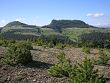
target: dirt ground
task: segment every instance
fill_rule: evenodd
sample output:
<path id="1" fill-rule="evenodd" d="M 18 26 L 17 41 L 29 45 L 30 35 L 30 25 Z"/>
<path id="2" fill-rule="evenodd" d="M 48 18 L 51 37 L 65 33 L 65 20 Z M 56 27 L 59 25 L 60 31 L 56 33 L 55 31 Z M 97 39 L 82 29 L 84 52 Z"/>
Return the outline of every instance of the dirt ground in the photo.
<path id="1" fill-rule="evenodd" d="M 67 55 L 65 56 L 70 59 L 72 63 L 75 63 L 83 60 L 85 56 L 88 56 L 90 58 L 96 58 L 100 55 L 98 55 L 98 50 L 94 49 L 90 51 L 92 52 L 90 54 L 86 54 L 82 52 L 80 48 L 66 48 L 63 50 L 53 48 L 45 48 L 37 46 L 34 46 L 34 49 L 32 50 L 31 51 L 33 58 L 33 62 L 30 63 L 24 66 L 23 65 L 19 65 L 14 67 L 8 65 L 4 65 L 1 61 L 1 60 L 3 57 L 5 49 L 4 47 L 0 47 L 0 83 L 69 83 L 67 78 L 66 77 L 58 78 L 49 76 L 47 72 L 48 68 L 54 64 L 55 62 L 56 64 L 56 54 L 57 56 L 60 52 L 65 51 L 63 52 Z M 96 69 L 99 69 L 100 73 L 105 75 L 106 76 L 110 76 L 110 65 L 106 66 L 95 66 Z M 110 83 L 110 82 L 106 82 L 109 83 Z"/>

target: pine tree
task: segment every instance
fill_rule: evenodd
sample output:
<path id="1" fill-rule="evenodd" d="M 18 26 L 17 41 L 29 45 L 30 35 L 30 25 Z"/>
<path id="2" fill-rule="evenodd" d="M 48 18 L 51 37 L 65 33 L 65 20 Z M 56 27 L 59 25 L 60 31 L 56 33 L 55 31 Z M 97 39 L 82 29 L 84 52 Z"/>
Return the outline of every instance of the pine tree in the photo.
<path id="1" fill-rule="evenodd" d="M 93 70 L 94 67 L 91 60 L 86 57 L 83 62 L 82 64 L 78 64 L 75 70 L 73 70 L 75 74 L 70 76 L 71 80 L 70 79 L 70 83 L 102 83 L 102 79 L 101 78 L 97 73 L 98 71 L 97 70 Z"/>
<path id="2" fill-rule="evenodd" d="M 55 66 L 50 67 L 50 69 L 48 69 L 48 71 L 49 75 L 59 77 L 57 76 L 61 77 L 59 76 L 64 76 L 69 77 L 70 73 L 72 69 L 72 66 L 69 60 L 67 59 L 66 58 L 64 53 L 59 53 L 61 54 L 57 56 L 58 61 L 57 64 L 53 65 Z"/>
<path id="3" fill-rule="evenodd" d="M 108 55 L 107 52 L 104 50 L 100 50 L 99 53 L 100 55 L 98 61 L 97 59 L 97 64 L 106 64 L 110 59 L 109 53 Z"/>

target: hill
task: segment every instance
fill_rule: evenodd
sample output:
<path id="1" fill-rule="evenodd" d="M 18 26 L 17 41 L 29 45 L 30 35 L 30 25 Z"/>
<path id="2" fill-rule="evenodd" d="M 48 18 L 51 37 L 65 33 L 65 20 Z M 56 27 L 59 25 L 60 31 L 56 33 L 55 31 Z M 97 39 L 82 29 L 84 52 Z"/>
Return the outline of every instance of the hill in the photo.
<path id="1" fill-rule="evenodd" d="M 39 27 L 38 26 L 30 25 L 23 23 L 22 23 L 18 21 L 15 21 L 11 22 L 6 25 L 2 28 L 1 32 L 7 32 L 9 30 L 20 29 L 24 29 L 22 30 L 26 29 L 29 30 L 34 29 L 38 29 Z"/>
<path id="2" fill-rule="evenodd" d="M 87 24 L 84 22 L 80 20 L 52 20 L 52 22 L 48 25 L 41 27 L 43 28 L 47 27 L 48 28 L 58 29 L 63 28 L 75 28 L 73 27 L 82 28 L 87 28 L 92 27 L 94 26 L 89 26 L 91 25 Z"/>
<path id="3" fill-rule="evenodd" d="M 28 36 L 32 36 L 30 37 L 35 36 L 39 36 L 40 34 L 40 28 L 38 26 L 30 25 L 23 23 L 22 23 L 18 21 L 13 21 L 15 22 L 11 22 L 6 25 L 3 27 L 2 26 L 1 32 L 1 36 L 5 37 L 6 38 L 11 37 L 9 38 L 18 37 L 23 37 L 23 35 L 25 39 L 25 35 L 27 37 Z"/>
<path id="4" fill-rule="evenodd" d="M 39 26 L 25 24 L 26 23 L 22 23 L 18 21 L 14 21 L 9 23 L 5 26 L 3 27 L 7 27 L 18 26 L 26 27 L 27 29 L 27 27 L 34 28 L 38 27 Z"/>
<path id="5" fill-rule="evenodd" d="M 20 39 L 30 39 L 30 38 L 32 39 L 42 35 L 46 36 L 51 35 L 61 35 L 69 37 L 71 40 L 76 41 L 80 35 L 81 36 L 83 34 L 90 33 L 94 31 L 99 32 L 110 32 L 110 29 L 104 29 L 95 27 L 85 23 L 85 22 L 78 20 L 52 20 L 52 22 L 48 25 L 40 27 L 32 25 L 27 25 L 29 24 L 22 23 L 18 21 L 11 22 L 6 25 L 3 27 L 2 27 L 0 31 L 1 31 L 0 35 L 5 38 Z"/>

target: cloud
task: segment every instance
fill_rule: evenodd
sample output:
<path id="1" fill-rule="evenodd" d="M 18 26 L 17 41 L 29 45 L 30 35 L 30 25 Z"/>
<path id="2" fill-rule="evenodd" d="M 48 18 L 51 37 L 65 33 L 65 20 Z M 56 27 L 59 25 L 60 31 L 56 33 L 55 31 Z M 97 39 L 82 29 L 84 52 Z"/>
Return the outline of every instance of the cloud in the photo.
<path id="1" fill-rule="evenodd" d="M 91 17 L 89 16 L 94 17 L 101 17 L 105 15 L 104 13 L 89 13 L 85 16 Z"/>
<path id="2" fill-rule="evenodd" d="M 7 20 L 1 20 L 0 23 L 0 27 L 4 26 L 7 22 L 5 21 Z"/>
<path id="3" fill-rule="evenodd" d="M 85 16 L 92 16 L 92 14 L 90 13 Z"/>

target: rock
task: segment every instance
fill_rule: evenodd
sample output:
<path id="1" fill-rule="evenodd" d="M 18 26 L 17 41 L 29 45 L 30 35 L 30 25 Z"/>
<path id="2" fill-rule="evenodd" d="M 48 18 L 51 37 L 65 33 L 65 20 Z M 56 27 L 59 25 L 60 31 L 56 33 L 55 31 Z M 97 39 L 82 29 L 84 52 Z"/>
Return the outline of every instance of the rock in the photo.
<path id="1" fill-rule="evenodd" d="M 9 81 L 11 77 L 9 75 L 7 79 Z"/>
<path id="2" fill-rule="evenodd" d="M 36 82 L 38 80 L 34 79 L 33 78 L 33 82 Z"/>
<path id="3" fill-rule="evenodd" d="M 10 66 L 5 65 L 0 69 L 4 70 L 8 70 L 8 67 Z"/>

